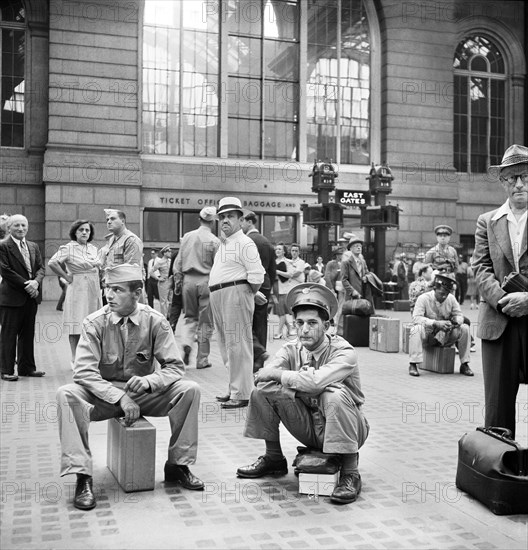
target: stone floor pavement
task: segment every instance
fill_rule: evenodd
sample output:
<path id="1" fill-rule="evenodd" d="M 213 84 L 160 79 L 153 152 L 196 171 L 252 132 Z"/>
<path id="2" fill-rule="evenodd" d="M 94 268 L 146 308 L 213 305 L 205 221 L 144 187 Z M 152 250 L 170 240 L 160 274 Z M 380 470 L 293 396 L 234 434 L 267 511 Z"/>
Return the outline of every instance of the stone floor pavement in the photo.
<path id="1" fill-rule="evenodd" d="M 93 484 L 99 501 L 96 509 L 85 513 L 71 506 L 75 476 L 58 477 L 59 452 L 54 395 L 57 387 L 71 379 L 68 341 L 61 331 L 61 316 L 48 301 L 39 308 L 36 351 L 37 365 L 48 373 L 43 379 L 21 379 L 15 383 L 0 382 L 0 443 L 1 527 L 0 544 L 2 549 L 60 549 L 263 548 L 363 548 L 367 549 L 418 548 L 463 548 L 467 549 L 528 548 L 528 516 L 495 516 L 483 506 L 455 488 L 458 439 L 482 423 L 483 391 L 480 349 L 472 355 L 473 378 L 424 372 L 418 379 L 407 375 L 408 357 L 402 353 L 382 353 L 358 347 L 362 384 L 366 396 L 365 413 L 371 425 L 371 433 L 359 456 L 364 488 L 357 502 L 346 506 L 332 505 L 327 497 L 300 496 L 293 470 L 279 479 L 241 480 L 234 475 L 237 467 L 253 461 L 263 450 L 262 443 L 241 437 L 246 409 L 223 411 L 213 397 L 225 389 L 227 379 L 215 341 L 212 347 L 213 368 L 199 371 L 189 367 L 188 376 L 201 384 L 199 457 L 192 471 L 207 483 L 203 494 L 163 485 L 163 470 L 169 433 L 167 419 L 149 419 L 157 428 L 155 491 L 124 494 L 106 466 L 106 422 L 92 424 L 90 435 L 95 467 Z M 527 445 L 528 399 L 525 385 L 518 398 L 518 440 Z M 297 442 L 285 432 L 282 445 L 290 463 L 295 455 Z M 407 322 L 410 313 L 382 312 Z M 270 341 L 269 350 L 276 351 L 282 342 Z M 464 307 L 465 313 L 476 322 L 476 312 Z"/>

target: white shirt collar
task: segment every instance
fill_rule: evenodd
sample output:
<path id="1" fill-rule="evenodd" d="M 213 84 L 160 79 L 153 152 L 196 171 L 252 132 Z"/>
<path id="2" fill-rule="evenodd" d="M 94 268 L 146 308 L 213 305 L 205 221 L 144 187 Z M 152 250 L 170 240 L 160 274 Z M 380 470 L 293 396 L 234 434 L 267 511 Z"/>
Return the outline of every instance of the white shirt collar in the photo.
<path id="1" fill-rule="evenodd" d="M 492 218 L 493 221 L 497 220 L 504 216 L 504 215 L 508 216 L 510 214 L 514 215 L 513 214 L 509 204 L 509 200 L 505 200 L 507 201 L 500 207 Z"/>

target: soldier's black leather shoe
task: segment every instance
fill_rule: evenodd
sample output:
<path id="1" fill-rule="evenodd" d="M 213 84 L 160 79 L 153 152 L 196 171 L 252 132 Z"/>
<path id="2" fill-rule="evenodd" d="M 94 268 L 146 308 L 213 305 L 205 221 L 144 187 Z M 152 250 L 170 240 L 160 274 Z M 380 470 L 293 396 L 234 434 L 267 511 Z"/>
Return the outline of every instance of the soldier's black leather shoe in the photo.
<path id="1" fill-rule="evenodd" d="M 92 510 L 96 505 L 96 500 L 93 491 L 93 480 L 92 476 L 81 474 L 77 474 L 77 482 L 73 504 L 77 509 L 84 510 Z"/>
<path id="2" fill-rule="evenodd" d="M 191 347 L 188 345 L 184 345 L 183 349 L 184 353 L 183 357 L 183 361 L 185 365 L 189 365 L 189 360 L 191 351 Z"/>
<path id="3" fill-rule="evenodd" d="M 276 461 L 270 460 L 267 456 L 263 455 L 258 458 L 254 463 L 237 469 L 237 476 L 244 478 L 259 478 L 268 475 L 274 475 L 279 476 L 286 475 L 288 471 L 286 458 Z"/>
<path id="4" fill-rule="evenodd" d="M 188 466 L 173 464 L 166 462 L 164 470 L 165 476 L 165 482 L 170 483 L 179 483 L 185 488 L 191 490 L 204 490 L 204 482 L 192 474 Z"/>
<path id="5" fill-rule="evenodd" d="M 330 498 L 331 501 L 337 503 L 346 504 L 354 502 L 360 494 L 362 485 L 361 480 L 361 476 L 356 473 L 354 474 L 348 474 L 342 475 Z"/>

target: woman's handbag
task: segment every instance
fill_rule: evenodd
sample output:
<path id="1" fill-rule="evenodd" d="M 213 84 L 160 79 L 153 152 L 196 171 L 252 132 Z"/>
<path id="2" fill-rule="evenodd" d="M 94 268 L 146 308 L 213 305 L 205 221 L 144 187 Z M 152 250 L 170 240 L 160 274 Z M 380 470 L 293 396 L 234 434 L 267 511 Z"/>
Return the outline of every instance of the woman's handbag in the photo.
<path id="1" fill-rule="evenodd" d="M 474 432 L 465 434 L 459 441 L 458 466 L 456 476 L 456 486 L 461 490 L 471 495 L 484 504 L 496 515 L 523 514 L 528 513 L 528 449 L 523 448 L 511 438 L 511 431 L 504 428 L 492 427 L 486 428 L 480 427 Z"/>
<path id="2" fill-rule="evenodd" d="M 287 272 L 287 264 L 283 261 L 280 262 L 276 264 L 276 269 L 280 271 Z M 283 275 L 278 275 L 278 277 L 281 282 L 285 282 L 288 281 L 288 277 L 282 276 Z"/>
<path id="3" fill-rule="evenodd" d="M 342 310 L 342 315 L 355 315 L 367 317 L 374 313 L 374 309 L 372 304 L 369 300 L 362 298 L 352 298 L 344 302 Z"/>

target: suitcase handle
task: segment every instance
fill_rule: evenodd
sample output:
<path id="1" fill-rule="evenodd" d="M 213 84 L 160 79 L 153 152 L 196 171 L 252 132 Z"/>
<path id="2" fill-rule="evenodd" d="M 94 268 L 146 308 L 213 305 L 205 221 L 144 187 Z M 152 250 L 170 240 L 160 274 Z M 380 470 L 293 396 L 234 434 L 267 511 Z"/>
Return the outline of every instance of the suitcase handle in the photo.
<path id="1" fill-rule="evenodd" d="M 528 466 L 526 462 L 528 459 L 528 453 L 523 449 L 519 443 L 512 439 L 512 433 L 510 429 L 499 427 L 477 427 L 477 430 L 506 444 L 511 445 L 517 452 L 517 462 L 516 469 L 517 467 L 516 475 L 524 476 L 527 475 Z"/>
<path id="2" fill-rule="evenodd" d="M 512 438 L 512 433 L 510 429 L 499 427 L 477 427 L 477 431 L 480 431 L 486 434 L 496 438 L 507 443 L 511 443 L 515 441 Z"/>

